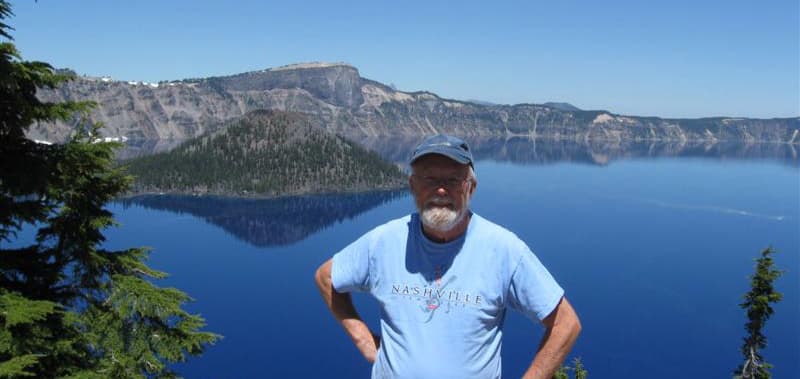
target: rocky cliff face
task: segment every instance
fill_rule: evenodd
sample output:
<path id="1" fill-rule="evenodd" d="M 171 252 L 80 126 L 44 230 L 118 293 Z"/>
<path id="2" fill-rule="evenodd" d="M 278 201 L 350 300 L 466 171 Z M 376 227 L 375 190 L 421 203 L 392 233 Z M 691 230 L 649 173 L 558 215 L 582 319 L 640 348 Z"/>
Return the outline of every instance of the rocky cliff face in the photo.
<path id="1" fill-rule="evenodd" d="M 402 92 L 360 76 L 356 68 L 345 64 L 314 63 L 287 66 L 229 76 L 186 80 L 154 84 L 112 81 L 107 79 L 79 78 L 55 90 L 40 90 L 39 97 L 44 101 L 93 100 L 99 105 L 91 115 L 92 120 L 104 122 L 106 136 L 134 139 L 186 139 L 222 127 L 226 121 L 258 109 L 286 110 L 305 114 L 316 124 L 335 133 L 349 137 L 425 135 L 444 132 L 465 136 L 526 136 L 540 138 L 577 140 L 695 141 L 714 142 L 726 141 L 800 143 L 800 118 L 768 119 L 727 118 L 669 119 L 617 115 L 604 111 L 581 111 L 551 104 L 489 105 L 444 99 L 428 92 Z M 64 140 L 71 129 L 70 125 L 34 125 L 28 133 L 31 138 L 55 141 Z"/>

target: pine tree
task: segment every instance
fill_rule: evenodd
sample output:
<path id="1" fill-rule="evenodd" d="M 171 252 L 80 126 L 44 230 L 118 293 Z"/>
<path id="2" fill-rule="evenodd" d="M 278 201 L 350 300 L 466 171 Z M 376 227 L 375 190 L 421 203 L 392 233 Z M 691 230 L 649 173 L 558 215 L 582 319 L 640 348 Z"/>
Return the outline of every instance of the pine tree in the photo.
<path id="1" fill-rule="evenodd" d="M 751 277 L 751 290 L 744 295 L 744 302 L 739 305 L 746 310 L 748 320 L 745 326 L 747 332 L 741 351 L 745 362 L 736 369 L 735 374 L 737 378 L 754 379 L 767 379 L 771 378 L 769 370 L 772 366 L 764 360 L 760 350 L 767 346 L 767 339 L 762 333 L 763 326 L 773 313 L 772 303 L 776 303 L 782 299 L 782 294 L 776 291 L 773 284 L 776 279 L 781 276 L 782 271 L 775 269 L 773 260 L 771 256 L 775 251 L 769 247 L 762 251 L 761 256 L 757 259 L 755 272 Z"/>
<path id="2" fill-rule="evenodd" d="M 574 371 L 574 379 L 588 379 L 588 373 L 579 357 L 575 357 L 572 361 L 573 366 L 566 366 L 562 364 L 556 371 L 553 376 L 553 379 L 570 379 L 570 371 Z"/>
<path id="3" fill-rule="evenodd" d="M 576 357 L 573 361 L 575 373 L 575 379 L 587 379 L 588 377 L 588 371 L 587 371 L 582 363 L 581 359 Z"/>
<path id="4" fill-rule="evenodd" d="M 570 379 L 569 376 L 568 371 L 568 367 L 561 365 L 556 371 L 553 376 L 553 379 Z"/>
<path id="5" fill-rule="evenodd" d="M 206 345 L 215 342 L 220 336 L 199 330 L 204 326 L 203 318 L 185 312 L 181 307 L 190 298 L 178 289 L 156 287 L 151 281 L 165 277 L 165 273 L 153 270 L 144 263 L 148 252 L 141 248 L 113 251 L 102 248 L 104 229 L 114 225 L 113 215 L 103 206 L 130 185 L 131 179 L 113 165 L 113 143 L 99 143 L 98 126 L 74 119 L 76 112 L 86 114 L 92 103 L 43 103 L 36 98 L 36 88 L 57 86 L 70 78 L 68 74 L 58 73 L 47 63 L 23 61 L 11 40 L 10 27 L 2 21 L 12 15 L 8 1 L 0 0 L 0 35 L 9 41 L 0 43 L 0 217 L 0 378 L 30 377 L 45 378 L 171 377 L 175 375 L 167 365 L 201 353 Z M 47 123 L 56 121 L 77 122 L 75 134 L 64 144 L 37 143 L 26 138 L 25 133 L 33 123 Z M 24 228 L 37 230 L 35 241 L 20 241 L 16 234 Z"/>

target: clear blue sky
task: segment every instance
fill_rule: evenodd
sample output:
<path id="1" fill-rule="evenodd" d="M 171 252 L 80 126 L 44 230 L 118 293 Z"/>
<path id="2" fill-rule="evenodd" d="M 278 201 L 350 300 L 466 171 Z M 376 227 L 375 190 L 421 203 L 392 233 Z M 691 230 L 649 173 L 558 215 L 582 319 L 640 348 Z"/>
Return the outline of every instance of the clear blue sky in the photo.
<path id="1" fill-rule="evenodd" d="M 40 0 L 12 2 L 16 16 L 7 21 L 14 27 L 15 41 L 25 59 L 46 61 L 57 67 L 69 67 L 81 74 L 127 80 L 153 81 L 225 75 L 307 61 L 345 61 L 357 67 L 363 77 L 393 85 L 404 91 L 428 90 L 446 98 L 483 100 L 499 103 L 538 103 L 563 100 L 584 109 L 603 109 L 622 114 L 670 117 L 734 116 L 767 118 L 800 116 L 800 5 L 798 0 L 748 1 L 521 1 L 517 2 L 364 1 L 87 1 Z"/>

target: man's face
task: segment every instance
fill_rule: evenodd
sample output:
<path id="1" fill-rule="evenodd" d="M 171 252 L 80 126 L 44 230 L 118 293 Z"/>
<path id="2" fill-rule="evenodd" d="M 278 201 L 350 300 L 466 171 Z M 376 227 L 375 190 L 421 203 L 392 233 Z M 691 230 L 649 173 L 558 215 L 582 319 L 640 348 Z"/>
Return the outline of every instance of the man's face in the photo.
<path id="1" fill-rule="evenodd" d="M 427 227 L 440 232 L 447 232 L 461 222 L 467 213 L 470 199 L 475 189 L 475 183 L 468 178 L 468 165 L 463 165 L 444 156 L 436 154 L 432 154 L 419 158 L 412 166 L 412 174 L 409 180 L 410 187 L 423 224 Z"/>

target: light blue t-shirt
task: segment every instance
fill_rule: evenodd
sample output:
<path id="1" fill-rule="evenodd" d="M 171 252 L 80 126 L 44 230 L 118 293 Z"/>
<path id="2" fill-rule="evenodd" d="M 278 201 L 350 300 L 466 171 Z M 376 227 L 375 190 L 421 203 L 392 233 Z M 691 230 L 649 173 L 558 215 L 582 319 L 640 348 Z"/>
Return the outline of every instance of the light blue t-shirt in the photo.
<path id="1" fill-rule="evenodd" d="M 466 233 L 456 240 L 442 244 L 433 242 L 423 235 L 419 217 L 416 213 L 378 226 L 333 256 L 332 275 L 333 288 L 340 292 L 370 292 L 381 305 L 381 344 L 372 372 L 372 378 L 501 378 L 500 351 L 506 307 L 515 308 L 534 320 L 541 320 L 552 312 L 565 293 L 524 242 L 511 232 L 473 213 Z"/>

